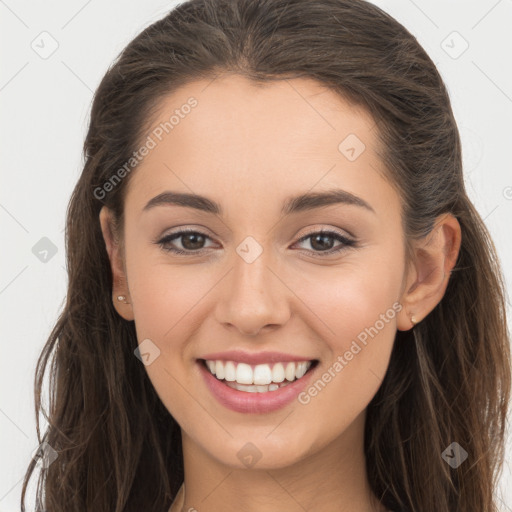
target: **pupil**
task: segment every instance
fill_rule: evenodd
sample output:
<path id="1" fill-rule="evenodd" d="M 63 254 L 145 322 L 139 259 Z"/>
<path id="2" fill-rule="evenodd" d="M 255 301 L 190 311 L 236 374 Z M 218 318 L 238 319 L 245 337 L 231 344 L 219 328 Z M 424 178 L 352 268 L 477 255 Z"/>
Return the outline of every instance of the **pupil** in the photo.
<path id="1" fill-rule="evenodd" d="M 184 247 L 191 250 L 201 248 L 201 242 L 204 241 L 204 236 L 199 234 L 188 234 L 183 237 L 183 241 L 182 243 Z M 194 243 L 192 240 L 192 244 L 188 244 L 184 242 L 189 239 L 196 239 L 196 243 Z M 198 243 L 197 239 L 200 239 Z"/>
<path id="2" fill-rule="evenodd" d="M 312 242 L 311 242 L 313 247 L 319 249 L 330 249 L 332 245 L 332 240 L 331 236 L 329 235 L 317 235 L 312 238 Z M 315 245 L 318 240 L 320 240 L 319 247 L 315 247 Z M 325 242 L 327 238 L 331 243 L 327 242 Z"/>
<path id="3" fill-rule="evenodd" d="M 190 234 L 184 235 L 183 240 L 183 246 L 190 250 L 201 248 L 201 245 L 204 241 L 204 236 L 200 234 L 196 233 L 197 234 Z M 313 236 L 312 241 L 312 246 L 317 249 L 322 250 L 328 249 L 332 248 L 332 237 L 329 235 L 320 235 Z M 185 241 L 191 241 L 191 244 Z"/>

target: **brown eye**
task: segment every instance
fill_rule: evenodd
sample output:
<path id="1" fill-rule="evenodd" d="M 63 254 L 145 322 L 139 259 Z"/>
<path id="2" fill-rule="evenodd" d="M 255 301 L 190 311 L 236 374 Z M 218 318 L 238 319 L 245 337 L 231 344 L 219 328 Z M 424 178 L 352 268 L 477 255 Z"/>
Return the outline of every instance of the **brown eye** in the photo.
<path id="1" fill-rule="evenodd" d="M 317 253 L 317 255 L 323 255 L 320 253 L 331 254 L 336 253 L 351 247 L 356 246 L 356 241 L 348 238 L 336 232 L 330 231 L 320 231 L 311 233 L 301 238 L 298 242 L 303 242 L 310 239 L 310 246 L 313 248 L 309 252 Z M 339 246 L 333 248 L 334 241 L 337 241 L 341 242 Z"/>
<path id="2" fill-rule="evenodd" d="M 194 255 L 199 254 L 204 250 L 208 248 L 204 244 L 211 238 L 202 232 L 191 230 L 184 230 L 167 235 L 157 242 L 164 250 L 175 254 L 186 255 Z M 310 248 L 308 252 L 316 256 L 330 255 L 340 252 L 356 245 L 356 241 L 348 238 L 334 231 L 319 231 L 308 234 L 300 239 L 299 244 L 310 239 Z M 180 243 L 181 247 L 176 247 L 176 241 L 181 239 Z M 335 241 L 340 242 L 338 246 L 334 245 Z"/>
<path id="3" fill-rule="evenodd" d="M 182 238 L 182 244 L 186 250 L 196 250 L 202 248 L 203 243 L 204 245 L 205 238 L 202 234 L 198 233 L 188 233 L 190 234 L 180 235 Z"/>
<path id="4" fill-rule="evenodd" d="M 205 241 L 211 237 L 198 231 L 188 230 L 183 230 L 178 232 L 167 235 L 157 242 L 161 246 L 163 250 L 178 254 L 195 254 L 200 253 L 204 248 Z M 170 243 L 181 238 L 181 247 L 176 247 Z"/>

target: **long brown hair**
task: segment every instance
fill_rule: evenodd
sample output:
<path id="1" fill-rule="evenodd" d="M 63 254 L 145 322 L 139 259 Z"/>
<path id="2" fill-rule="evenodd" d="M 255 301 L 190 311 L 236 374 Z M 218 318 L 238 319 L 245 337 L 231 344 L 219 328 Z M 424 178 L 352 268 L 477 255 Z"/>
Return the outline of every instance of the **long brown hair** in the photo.
<path id="1" fill-rule="evenodd" d="M 402 25 L 370 2 L 350 0 L 191 0 L 178 5 L 163 18 L 142 31 L 123 51 L 105 75 L 96 92 L 84 148 L 84 166 L 68 207 L 66 233 L 68 288 L 66 304 L 38 360 L 35 382 L 37 436 L 59 454 L 54 462 L 40 471 L 37 488 L 37 511 L 166 511 L 184 479 L 180 429 L 156 394 L 143 365 L 134 355 L 137 344 L 134 324 L 121 318 L 112 305 L 112 276 L 98 217 L 101 206 L 106 205 L 114 212 L 122 235 L 124 197 L 132 172 L 105 194 L 97 192 L 140 146 L 159 101 L 186 82 L 235 72 L 258 83 L 302 77 L 312 78 L 369 111 L 377 124 L 387 176 L 400 193 L 407 249 L 412 241 L 428 234 L 438 216 L 449 211 L 458 219 L 462 232 L 462 247 L 443 299 L 429 315 L 411 331 L 397 332 L 389 367 L 379 391 L 368 406 L 365 439 L 368 478 L 375 494 L 387 508 L 437 512 L 496 512 L 494 493 L 503 460 L 504 438 L 511 379 L 509 338 L 506 325 L 505 291 L 496 250 L 483 221 L 468 198 L 464 185 L 460 138 L 445 85 L 429 56 Z M 41 387 L 50 364 L 50 403 L 45 434 L 40 436 Z M 441 453 L 455 441 L 469 454 L 467 460 L 454 469 L 444 461 Z M 23 512 L 27 486 L 37 462 L 32 458 L 25 477 L 21 499 Z"/>

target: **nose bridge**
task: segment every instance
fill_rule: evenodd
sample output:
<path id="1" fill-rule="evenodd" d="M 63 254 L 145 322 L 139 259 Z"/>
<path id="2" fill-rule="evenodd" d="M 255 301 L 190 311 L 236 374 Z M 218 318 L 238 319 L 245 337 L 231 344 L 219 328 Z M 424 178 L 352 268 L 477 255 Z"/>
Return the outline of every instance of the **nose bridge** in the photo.
<path id="1" fill-rule="evenodd" d="M 270 271 L 268 267 L 270 263 L 270 254 L 269 250 L 263 250 L 263 247 L 250 239 L 241 243 L 236 249 L 237 255 L 234 259 L 233 280 L 233 284 L 235 293 L 246 292 L 250 294 L 257 294 L 261 296 L 268 294 L 270 285 L 269 278 Z"/>
<path id="2" fill-rule="evenodd" d="M 285 323 L 289 315 L 288 311 L 289 305 L 286 296 L 286 288 L 271 271 L 273 258 L 269 248 L 265 248 L 252 237 L 247 237 L 236 248 L 236 253 L 233 258 L 233 268 L 227 277 L 228 283 L 219 299 L 217 311 L 217 318 L 220 323 L 233 325 L 245 334 L 255 334 L 264 327 L 270 325 L 274 326 Z"/>

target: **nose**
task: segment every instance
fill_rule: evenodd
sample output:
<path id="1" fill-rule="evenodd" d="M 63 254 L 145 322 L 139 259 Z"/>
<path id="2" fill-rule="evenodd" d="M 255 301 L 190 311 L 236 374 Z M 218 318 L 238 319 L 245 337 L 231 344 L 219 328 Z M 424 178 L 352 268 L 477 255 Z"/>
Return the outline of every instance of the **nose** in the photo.
<path id="1" fill-rule="evenodd" d="M 235 255 L 233 267 L 224 280 L 216 309 L 216 320 L 228 329 L 235 329 L 247 336 L 255 336 L 263 330 L 277 329 L 288 321 L 290 314 L 290 291 L 272 267 L 265 251 L 256 260 L 249 263 L 237 254 Z"/>

